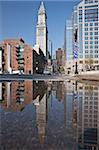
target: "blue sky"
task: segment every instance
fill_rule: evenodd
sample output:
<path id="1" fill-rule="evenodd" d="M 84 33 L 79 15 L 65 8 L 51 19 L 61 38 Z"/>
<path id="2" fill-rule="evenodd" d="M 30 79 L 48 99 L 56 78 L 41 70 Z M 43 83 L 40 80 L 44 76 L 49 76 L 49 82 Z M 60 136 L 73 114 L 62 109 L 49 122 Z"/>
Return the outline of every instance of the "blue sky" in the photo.
<path id="1" fill-rule="evenodd" d="M 25 42 L 31 45 L 34 45 L 35 43 L 35 35 L 37 19 L 37 15 L 40 4 L 40 1 L 28 1 L 24 0 L 26 1 L 0 1 L 0 43 L 3 39 L 10 38 L 22 38 L 26 41 Z M 62 47 L 63 45 L 64 35 L 64 31 L 65 21 L 68 19 L 70 19 L 72 11 L 74 6 L 79 3 L 79 0 L 71 1 L 73 0 L 66 1 L 68 0 L 61 1 L 57 0 L 59 1 L 53 0 L 55 1 L 49 0 L 48 1 L 44 1 L 44 3 L 46 10 L 47 16 L 48 34 L 49 39 L 52 40 L 53 44 L 53 51 L 55 51 L 58 47 Z"/>

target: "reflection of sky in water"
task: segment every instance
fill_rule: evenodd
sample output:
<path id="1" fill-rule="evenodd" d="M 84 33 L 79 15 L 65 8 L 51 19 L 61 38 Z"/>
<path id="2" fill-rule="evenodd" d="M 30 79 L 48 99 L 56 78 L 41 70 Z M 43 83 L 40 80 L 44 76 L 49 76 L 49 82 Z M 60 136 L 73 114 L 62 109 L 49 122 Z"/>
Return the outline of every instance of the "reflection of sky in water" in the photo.
<path id="1" fill-rule="evenodd" d="M 35 149 L 40 150 L 38 149 L 65 150 L 82 150 L 80 149 L 89 150 L 98 150 L 99 146 L 99 91 L 99 87 L 95 85 L 91 85 L 74 82 L 46 82 L 38 81 L 40 82 L 30 81 L 22 81 L 18 82 L 0 82 L 0 99 L 1 133 L 0 132 L 1 140 L 1 150 L 28 150 Z"/>

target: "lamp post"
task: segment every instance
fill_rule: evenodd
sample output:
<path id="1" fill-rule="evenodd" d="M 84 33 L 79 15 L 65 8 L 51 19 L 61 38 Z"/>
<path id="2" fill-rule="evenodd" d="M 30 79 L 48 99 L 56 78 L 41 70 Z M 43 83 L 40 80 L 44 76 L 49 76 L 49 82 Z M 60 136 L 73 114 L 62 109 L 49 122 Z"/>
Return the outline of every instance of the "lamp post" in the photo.
<path id="1" fill-rule="evenodd" d="M 52 42 L 53 41 L 49 40 L 50 44 L 50 48 L 51 58 L 51 66 L 52 64 Z"/>

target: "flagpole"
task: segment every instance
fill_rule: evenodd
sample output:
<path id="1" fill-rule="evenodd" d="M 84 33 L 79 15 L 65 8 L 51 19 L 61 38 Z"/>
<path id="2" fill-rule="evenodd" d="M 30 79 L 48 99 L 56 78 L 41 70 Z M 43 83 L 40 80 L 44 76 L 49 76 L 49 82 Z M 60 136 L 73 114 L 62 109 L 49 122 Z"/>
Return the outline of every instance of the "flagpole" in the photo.
<path id="1" fill-rule="evenodd" d="M 77 60 L 76 58 L 75 67 L 75 74 L 78 74 L 78 69 Z"/>
<path id="2" fill-rule="evenodd" d="M 75 39 L 74 46 L 74 52 L 75 64 L 75 74 L 78 74 L 78 66 L 77 62 L 78 56 L 78 48 L 79 50 L 78 45 L 78 43 Z"/>
<path id="3" fill-rule="evenodd" d="M 77 29 L 74 35 L 74 53 L 75 65 L 75 74 L 78 74 L 78 67 L 77 63 L 78 57 L 78 51 L 79 47 L 78 49 L 77 35 Z"/>

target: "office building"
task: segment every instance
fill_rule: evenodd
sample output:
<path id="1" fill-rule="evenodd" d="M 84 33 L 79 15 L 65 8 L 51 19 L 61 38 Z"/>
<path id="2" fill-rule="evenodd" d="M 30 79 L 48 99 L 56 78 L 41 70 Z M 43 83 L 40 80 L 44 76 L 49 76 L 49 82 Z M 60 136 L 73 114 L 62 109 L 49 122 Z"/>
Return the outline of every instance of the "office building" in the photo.
<path id="1" fill-rule="evenodd" d="M 78 34 L 78 45 L 79 49 L 78 56 L 78 69 L 82 70 L 82 69 L 86 71 L 86 70 L 95 69 L 95 67 L 99 66 L 99 1 L 97 0 L 82 0 L 77 6 L 77 16 Z"/>
<path id="2" fill-rule="evenodd" d="M 73 27 L 72 18 L 71 20 L 67 20 L 66 23 L 66 72 L 69 74 L 73 72 L 74 71 L 74 67 L 73 64 L 74 66 L 74 62 L 73 47 Z"/>

